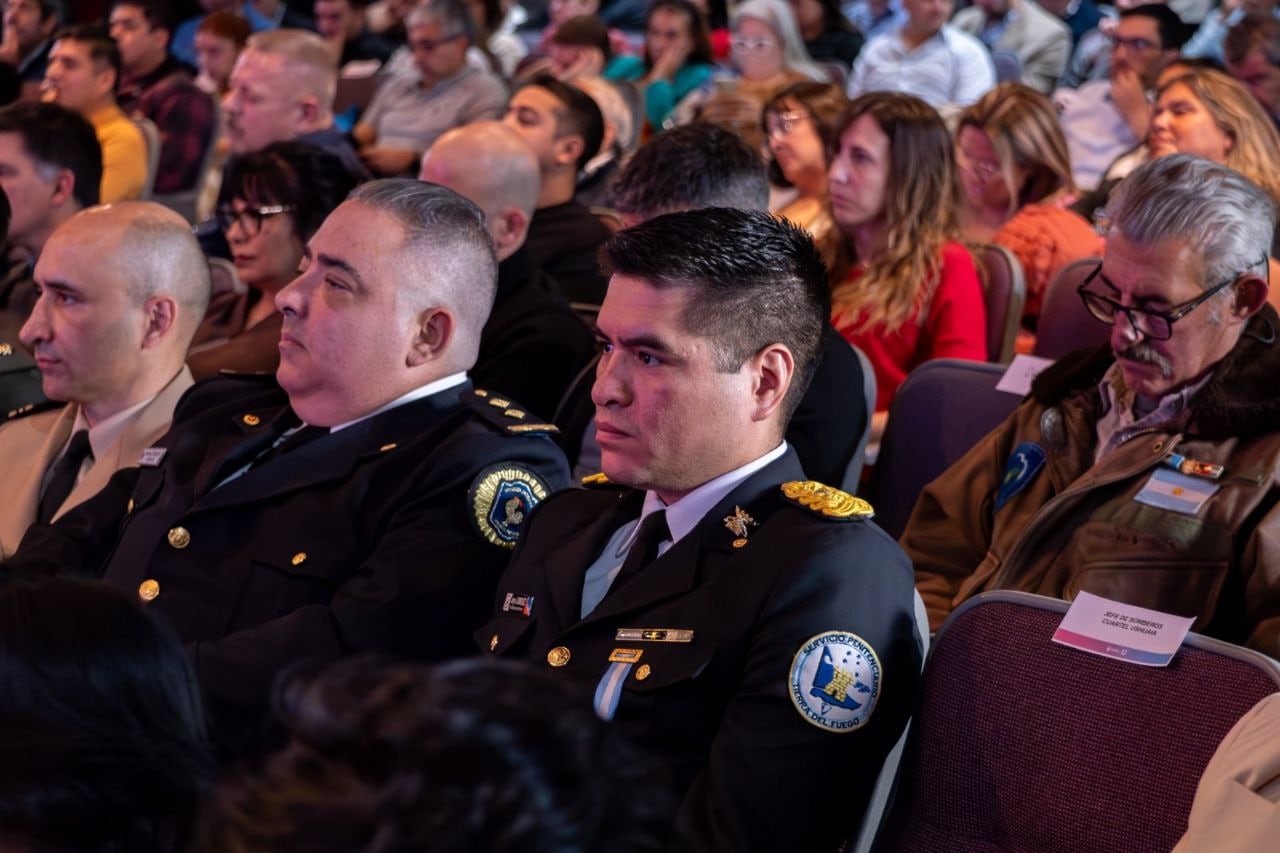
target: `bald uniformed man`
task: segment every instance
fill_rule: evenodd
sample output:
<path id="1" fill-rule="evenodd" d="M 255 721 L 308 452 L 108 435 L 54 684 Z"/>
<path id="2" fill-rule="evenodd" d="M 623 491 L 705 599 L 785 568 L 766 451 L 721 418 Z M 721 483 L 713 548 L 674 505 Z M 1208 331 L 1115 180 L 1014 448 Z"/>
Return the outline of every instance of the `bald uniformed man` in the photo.
<path id="1" fill-rule="evenodd" d="M 268 378 L 218 378 L 196 385 L 179 405 L 170 435 L 142 453 L 141 468 L 119 474 L 101 494 L 50 526 L 34 526 L 7 567 L 10 573 L 80 569 L 134 592 L 168 617 L 189 650 L 214 713 L 215 735 L 226 751 L 252 750 L 251 736 L 276 673 L 300 658 L 328 658 L 363 650 L 436 660 L 464 654 L 529 511 L 568 479 L 565 461 L 541 424 L 513 400 L 473 389 L 466 379 L 493 296 L 495 260 L 480 210 L 450 191 L 410 179 L 366 183 L 330 215 L 308 244 L 301 274 L 276 297 L 283 319 L 278 387 Z"/>
<path id="2" fill-rule="evenodd" d="M 597 712 L 664 760 L 684 797 L 675 820 L 682 850 L 833 850 L 857 829 L 881 765 L 909 716 L 920 661 L 910 564 L 896 544 L 870 521 L 866 502 L 808 479 L 782 436 L 812 374 L 830 309 L 825 269 L 807 233 L 765 213 L 713 208 L 659 216 L 614 236 L 603 250 L 614 273 L 597 322 L 604 349 L 593 389 L 603 473 L 588 478 L 588 490 L 564 492 L 539 506 L 498 589 L 493 617 L 476 638 L 491 654 L 523 658 L 584 686 Z"/>
<path id="3" fill-rule="evenodd" d="M 477 122 L 445 133 L 423 157 L 419 178 L 448 187 L 474 202 L 484 211 L 498 258 L 498 286 L 493 311 L 481 334 L 479 358 L 470 375 L 477 384 L 513 393 L 542 417 L 552 417 L 563 394 L 595 353 L 594 339 L 588 327 L 574 313 L 554 280 L 538 265 L 524 245 L 540 191 L 541 181 L 537 157 L 522 136 L 501 122 Z"/>
<path id="4" fill-rule="evenodd" d="M 137 465 L 139 454 L 167 431 L 179 398 L 193 383 L 183 359 L 209 299 L 209 269 L 187 222 L 169 209 L 150 202 L 129 202 L 83 210 L 57 228 L 47 242 L 34 271 L 40 295 L 21 332 L 21 342 L 33 352 L 46 396 L 67 405 L 0 425 L 0 481 L 9 484 L 0 507 L 0 558 L 11 555 L 32 522 L 51 521 L 98 492 L 118 469 Z"/>

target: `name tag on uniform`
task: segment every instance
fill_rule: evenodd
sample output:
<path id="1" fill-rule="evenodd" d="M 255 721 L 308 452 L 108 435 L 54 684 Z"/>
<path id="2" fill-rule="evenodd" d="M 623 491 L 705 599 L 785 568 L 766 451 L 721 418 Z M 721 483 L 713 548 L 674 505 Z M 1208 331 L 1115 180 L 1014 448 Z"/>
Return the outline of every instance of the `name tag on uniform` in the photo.
<path id="1" fill-rule="evenodd" d="M 167 452 L 167 448 L 159 447 L 150 447 L 144 449 L 140 455 L 138 464 L 142 467 L 158 467 L 163 459 Z"/>
<path id="2" fill-rule="evenodd" d="M 1219 484 L 1200 478 L 1190 476 L 1164 468 L 1155 470 L 1142 489 L 1135 497 L 1138 502 L 1190 516 L 1196 516 L 1203 506 L 1220 488 Z"/>
<path id="3" fill-rule="evenodd" d="M 693 641 L 695 631 L 688 629 L 673 629 L 661 628 L 657 629 L 643 628 L 621 628 L 616 631 L 615 641 L 646 642 L 689 643 Z"/>
<path id="4" fill-rule="evenodd" d="M 530 595 L 510 593 L 505 593 L 502 609 L 503 612 L 515 612 L 527 618 L 531 616 L 531 612 L 534 600 L 534 596 Z"/>

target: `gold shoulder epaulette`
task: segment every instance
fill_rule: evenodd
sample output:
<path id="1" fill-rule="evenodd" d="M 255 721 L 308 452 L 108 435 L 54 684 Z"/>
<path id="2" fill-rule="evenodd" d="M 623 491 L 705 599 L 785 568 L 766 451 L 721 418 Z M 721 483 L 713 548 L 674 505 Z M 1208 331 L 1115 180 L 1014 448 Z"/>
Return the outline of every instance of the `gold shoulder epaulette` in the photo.
<path id="1" fill-rule="evenodd" d="M 508 435 L 532 433 L 558 433 L 559 429 L 554 424 L 537 421 L 531 421 L 529 413 L 512 400 L 484 389 L 474 389 L 466 398 L 472 409 L 503 430 Z"/>
<path id="2" fill-rule="evenodd" d="M 867 501 L 840 490 L 815 481 L 791 481 L 781 485 L 781 492 L 787 500 L 824 517 L 839 520 L 860 520 L 874 517 L 874 510 Z"/>
<path id="3" fill-rule="evenodd" d="M 581 485 L 588 488 L 597 487 L 601 487 L 613 485 L 609 479 L 604 473 L 600 472 L 586 476 L 581 478 Z"/>

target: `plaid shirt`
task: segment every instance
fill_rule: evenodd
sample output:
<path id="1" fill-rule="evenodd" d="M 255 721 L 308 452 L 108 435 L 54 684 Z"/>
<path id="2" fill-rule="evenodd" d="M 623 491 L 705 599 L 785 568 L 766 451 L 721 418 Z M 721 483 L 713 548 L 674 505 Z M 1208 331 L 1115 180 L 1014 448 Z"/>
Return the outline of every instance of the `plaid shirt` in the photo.
<path id="1" fill-rule="evenodd" d="M 213 143 L 216 118 L 214 104 L 210 96 L 196 86 L 186 67 L 172 58 L 168 59 L 150 74 L 123 80 L 116 98 L 121 108 L 132 115 L 148 118 L 158 127 L 162 141 L 159 165 L 154 188 L 156 194 L 165 194 L 193 189 L 200 176 L 200 169 L 207 147 Z"/>

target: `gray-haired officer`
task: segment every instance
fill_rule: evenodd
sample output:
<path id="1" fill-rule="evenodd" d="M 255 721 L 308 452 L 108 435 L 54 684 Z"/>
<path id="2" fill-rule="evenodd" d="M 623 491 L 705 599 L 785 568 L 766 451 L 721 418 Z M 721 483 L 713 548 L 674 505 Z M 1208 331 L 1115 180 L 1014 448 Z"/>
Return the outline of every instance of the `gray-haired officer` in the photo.
<path id="1" fill-rule="evenodd" d="M 51 526 L 34 525 L 5 569 L 10 573 L 79 569 L 131 590 L 170 619 L 194 660 L 224 746 L 235 749 L 240 724 L 258 722 L 274 675 L 296 659 L 370 650 L 436 660 L 465 653 L 529 510 L 569 479 L 563 456 L 541 425 L 512 401 L 471 389 L 465 373 L 473 363 L 495 288 L 495 256 L 480 210 L 449 190 L 411 180 L 388 180 L 363 185 L 325 221 L 306 249 L 303 273 L 275 297 L 284 316 L 278 386 L 268 378 L 220 378 L 196 385 L 178 405 L 171 433 L 91 499 Z"/>
<path id="2" fill-rule="evenodd" d="M 683 848 L 735 850 L 830 849 L 856 829 L 879 769 L 907 720 L 920 668 L 910 567 L 897 545 L 871 522 L 866 502 L 806 478 L 782 435 L 810 378 L 829 309 L 825 271 L 807 234 L 763 213 L 708 208 L 662 216 L 615 235 L 604 248 L 613 276 L 597 323 L 604 351 L 593 390 L 603 473 L 587 479 L 588 489 L 560 494 L 539 507 L 499 588 L 494 617 L 476 638 L 492 654 L 524 657 L 592 689 L 596 710 L 664 759 L 684 797 L 676 823 Z"/>

